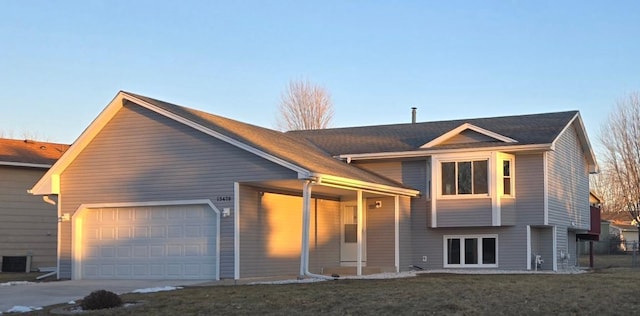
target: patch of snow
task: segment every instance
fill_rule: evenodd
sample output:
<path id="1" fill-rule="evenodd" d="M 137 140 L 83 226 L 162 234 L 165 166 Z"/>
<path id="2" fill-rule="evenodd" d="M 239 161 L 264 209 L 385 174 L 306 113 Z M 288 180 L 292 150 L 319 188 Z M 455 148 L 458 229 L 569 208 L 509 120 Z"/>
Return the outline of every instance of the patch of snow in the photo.
<path id="1" fill-rule="evenodd" d="M 171 291 L 175 290 L 182 289 L 182 287 L 166 286 L 162 287 L 157 287 L 151 288 L 137 289 L 131 292 L 134 293 L 151 293 L 165 291 Z"/>
<path id="2" fill-rule="evenodd" d="M 31 284 L 35 284 L 35 282 L 23 281 L 12 281 L 10 282 L 0 283 L 0 286 L 9 286 L 22 285 Z"/>
<path id="3" fill-rule="evenodd" d="M 76 302 L 72 300 L 73 301 L 70 301 L 66 304 L 74 305 L 72 304 L 76 304 Z"/>
<path id="4" fill-rule="evenodd" d="M 42 307 L 24 306 L 16 305 L 18 306 L 13 306 L 11 309 L 7 310 L 7 313 L 22 313 L 34 311 L 38 310 L 42 310 Z"/>
<path id="5" fill-rule="evenodd" d="M 339 279 L 386 279 L 407 278 L 414 277 L 417 275 L 416 271 L 409 271 L 405 272 L 401 272 L 397 273 L 393 272 L 382 273 L 366 275 L 357 276 L 353 275 L 348 275 L 339 277 Z"/>
<path id="6" fill-rule="evenodd" d="M 309 278 L 305 279 L 290 279 L 286 280 L 266 281 L 262 281 L 247 283 L 250 285 L 255 285 L 272 284 L 276 285 L 277 284 L 286 284 L 307 283 L 313 283 L 318 282 L 327 281 L 326 279 L 314 278 Z"/>

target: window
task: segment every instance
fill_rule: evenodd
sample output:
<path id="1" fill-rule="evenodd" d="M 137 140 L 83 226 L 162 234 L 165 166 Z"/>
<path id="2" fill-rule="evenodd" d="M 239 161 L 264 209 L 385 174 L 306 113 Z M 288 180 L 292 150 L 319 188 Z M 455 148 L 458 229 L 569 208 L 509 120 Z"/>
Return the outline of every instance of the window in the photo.
<path id="1" fill-rule="evenodd" d="M 477 194 L 488 194 L 488 160 L 478 160 L 474 161 L 444 162 L 441 165 L 442 187 L 442 195 L 454 195 Z"/>
<path id="2" fill-rule="evenodd" d="M 497 267 L 497 235 L 482 235 L 480 236 L 444 236 L 445 256 L 444 267 Z"/>
<path id="3" fill-rule="evenodd" d="M 503 160 L 503 195 L 511 195 L 512 178 L 511 177 L 511 161 L 509 160 Z"/>

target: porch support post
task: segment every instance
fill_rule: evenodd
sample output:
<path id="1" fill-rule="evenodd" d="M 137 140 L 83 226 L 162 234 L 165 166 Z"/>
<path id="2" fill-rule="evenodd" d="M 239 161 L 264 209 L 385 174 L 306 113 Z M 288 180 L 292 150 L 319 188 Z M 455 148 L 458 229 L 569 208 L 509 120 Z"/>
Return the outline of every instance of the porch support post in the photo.
<path id="1" fill-rule="evenodd" d="M 400 249 L 399 224 L 400 213 L 399 206 L 399 197 L 397 194 L 395 197 L 394 195 L 395 209 L 395 215 L 394 213 L 395 219 L 395 263 L 396 273 L 400 272 Z"/>
<path id="2" fill-rule="evenodd" d="M 361 190 L 358 190 L 357 193 L 357 275 L 360 276 L 362 275 L 362 260 L 363 256 L 362 252 L 363 248 L 362 246 L 363 232 L 363 205 L 362 201 L 363 195 Z"/>
<path id="3" fill-rule="evenodd" d="M 299 279 L 303 279 L 305 275 L 308 268 L 309 248 L 310 207 L 311 187 L 311 181 L 306 180 L 303 185 L 303 198 L 302 221 L 302 230 L 300 264 L 300 268 Z"/>

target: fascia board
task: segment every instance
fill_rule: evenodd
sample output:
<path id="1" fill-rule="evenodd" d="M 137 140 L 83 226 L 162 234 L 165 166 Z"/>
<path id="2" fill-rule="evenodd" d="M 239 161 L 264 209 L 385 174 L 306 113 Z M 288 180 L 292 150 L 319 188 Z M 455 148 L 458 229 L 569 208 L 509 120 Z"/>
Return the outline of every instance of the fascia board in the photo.
<path id="1" fill-rule="evenodd" d="M 517 141 L 513 139 L 508 137 L 491 131 L 474 125 L 469 123 L 465 123 L 446 133 L 423 145 L 419 148 L 430 148 L 438 145 L 468 129 L 484 135 L 506 143 L 517 143 Z"/>
<path id="2" fill-rule="evenodd" d="M 333 184 L 341 186 L 348 187 L 356 189 L 362 189 L 393 194 L 403 195 L 408 196 L 412 196 L 414 197 L 419 195 L 420 191 L 415 190 L 411 189 L 402 188 L 379 184 L 335 176 L 317 173 L 312 175 L 315 179 L 318 184 Z"/>
<path id="3" fill-rule="evenodd" d="M 36 168 L 40 168 L 47 169 L 52 167 L 52 165 L 46 164 L 23 163 L 20 162 L 0 161 L 0 166 L 10 166 L 23 167 Z"/>
<path id="4" fill-rule="evenodd" d="M 337 158 L 350 161 L 359 160 L 393 159 L 394 158 L 404 158 L 425 157 L 437 154 L 462 153 L 484 151 L 502 151 L 506 152 L 527 151 L 547 151 L 552 150 L 552 144 L 532 144 L 528 145 L 497 146 L 485 147 L 468 148 L 448 149 L 439 149 L 423 150 L 394 152 L 386 152 L 354 154 L 344 154 L 336 156 Z"/>
<path id="5" fill-rule="evenodd" d="M 99 132 L 115 115 L 123 106 L 124 93 L 121 90 L 105 108 L 89 125 L 81 134 L 78 138 L 39 181 L 28 191 L 32 194 L 37 195 L 56 194 L 60 192 L 52 192 L 51 183 L 51 179 L 53 175 L 60 175 L 77 157 L 80 153 L 95 137 Z"/>
<path id="6" fill-rule="evenodd" d="M 98 133 L 116 114 L 123 107 L 125 99 L 127 100 L 169 118 L 177 121 L 216 138 L 248 151 L 291 170 L 303 175 L 311 174 L 308 170 L 261 151 L 255 148 L 209 129 L 172 113 L 159 108 L 124 92 L 120 91 L 101 113 L 92 122 L 79 137 L 62 156 L 36 184 L 32 188 L 30 192 L 35 195 L 58 194 L 51 189 L 51 177 L 56 174 L 59 175 L 73 162 L 82 151 L 95 137 Z"/>
<path id="7" fill-rule="evenodd" d="M 556 144 L 560 138 L 571 126 L 575 124 L 577 133 L 579 139 L 582 144 L 583 151 L 586 158 L 589 163 L 589 172 L 594 174 L 599 172 L 599 167 L 592 147 L 587 134 L 586 129 L 579 113 L 576 114 L 567 124 L 552 142 L 552 148 L 555 149 Z"/>

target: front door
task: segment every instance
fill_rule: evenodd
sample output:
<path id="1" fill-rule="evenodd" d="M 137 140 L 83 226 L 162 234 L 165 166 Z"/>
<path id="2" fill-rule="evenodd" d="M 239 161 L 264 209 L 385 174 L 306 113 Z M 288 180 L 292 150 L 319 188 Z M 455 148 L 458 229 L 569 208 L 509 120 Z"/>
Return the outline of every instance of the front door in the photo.
<path id="1" fill-rule="evenodd" d="M 357 234 L 358 228 L 357 205 L 346 205 L 342 208 L 341 225 L 341 266 L 357 266 Z M 363 227 L 362 244 L 362 257 L 363 265 L 366 265 L 366 251 L 365 244 L 366 237 L 364 228 Z M 363 223 L 365 222 L 363 217 Z"/>

